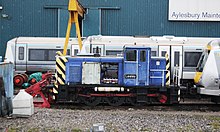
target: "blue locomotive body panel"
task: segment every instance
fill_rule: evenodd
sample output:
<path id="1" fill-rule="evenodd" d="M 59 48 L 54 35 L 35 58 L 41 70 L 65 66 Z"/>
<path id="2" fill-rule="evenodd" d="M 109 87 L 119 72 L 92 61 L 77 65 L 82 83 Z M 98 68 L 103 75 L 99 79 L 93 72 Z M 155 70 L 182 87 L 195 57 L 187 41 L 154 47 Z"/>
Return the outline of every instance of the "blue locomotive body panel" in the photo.
<path id="1" fill-rule="evenodd" d="M 113 74 L 117 74 L 117 83 L 118 85 L 122 85 L 123 79 L 123 69 L 122 71 L 123 66 L 122 61 L 123 63 L 123 58 L 119 57 L 118 58 L 114 57 L 115 58 L 105 57 L 70 57 L 69 56 L 68 61 L 66 64 L 66 76 L 65 83 L 68 84 L 82 84 L 82 74 L 83 64 L 84 62 L 88 62 L 99 63 L 100 65 L 100 69 L 101 69 L 100 73 L 101 78 L 99 79 L 103 79 L 105 75 L 104 75 L 105 73 L 101 70 L 104 69 L 103 66 L 104 65 L 108 64 L 116 66 L 117 69 L 115 69 L 115 67 L 107 69 L 110 71 L 118 72 Z M 113 72 L 108 72 L 111 73 Z"/>
<path id="2" fill-rule="evenodd" d="M 58 72 L 57 77 L 63 77 L 56 80 L 65 82 L 65 84 L 60 84 L 58 88 L 58 101 L 67 101 L 82 102 L 90 106 L 94 106 L 99 104 L 105 102 L 113 106 L 118 106 L 124 103 L 129 103 L 134 105 L 139 104 L 152 103 L 156 102 L 173 104 L 174 103 L 178 103 L 180 99 L 178 93 L 179 88 L 174 86 L 166 86 L 166 76 L 167 72 L 166 67 L 166 57 L 151 57 L 151 49 L 147 47 L 124 47 L 123 57 L 98 57 L 84 56 L 66 57 L 66 59 L 61 58 L 58 62 L 59 63 L 63 60 L 67 62 L 64 64 L 59 64 Z"/>
<path id="3" fill-rule="evenodd" d="M 151 58 L 150 69 L 150 85 L 155 86 L 165 86 L 166 80 L 166 72 L 167 74 L 166 67 L 166 60 L 165 58 L 161 58 L 155 57 L 157 58 Z"/>
<path id="4" fill-rule="evenodd" d="M 83 73 L 84 68 L 90 69 L 87 71 L 92 72 L 92 67 L 97 67 L 94 69 L 95 73 L 93 73 L 91 80 L 96 78 L 96 82 L 101 82 L 96 85 L 102 86 L 103 85 L 108 86 L 112 86 L 116 85 L 124 87 L 141 86 L 165 86 L 166 68 L 166 62 L 165 58 L 151 58 L 151 49 L 147 47 L 126 47 L 124 50 L 124 57 L 69 57 L 66 63 L 66 75 L 65 84 L 82 84 L 84 78 L 89 79 L 90 75 L 85 72 Z M 88 66 L 84 66 L 85 63 L 92 64 Z M 90 83 L 84 83 L 85 84 L 95 84 L 91 81 Z M 90 68 L 91 67 L 91 71 Z"/>
<path id="5" fill-rule="evenodd" d="M 65 83 L 79 83 L 79 85 L 82 81 L 82 63 L 80 62 L 76 62 L 72 63 L 67 63 L 66 66 L 67 67 L 66 70 L 66 78 Z"/>

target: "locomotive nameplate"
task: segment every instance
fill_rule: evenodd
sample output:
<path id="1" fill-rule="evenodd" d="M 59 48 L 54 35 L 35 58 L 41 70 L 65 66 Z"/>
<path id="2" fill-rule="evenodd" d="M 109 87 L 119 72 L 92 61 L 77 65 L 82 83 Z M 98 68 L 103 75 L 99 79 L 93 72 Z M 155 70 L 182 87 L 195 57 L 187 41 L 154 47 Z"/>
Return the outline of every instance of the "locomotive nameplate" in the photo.
<path id="1" fill-rule="evenodd" d="M 136 74 L 128 74 L 124 75 L 125 79 L 136 79 L 137 78 Z"/>

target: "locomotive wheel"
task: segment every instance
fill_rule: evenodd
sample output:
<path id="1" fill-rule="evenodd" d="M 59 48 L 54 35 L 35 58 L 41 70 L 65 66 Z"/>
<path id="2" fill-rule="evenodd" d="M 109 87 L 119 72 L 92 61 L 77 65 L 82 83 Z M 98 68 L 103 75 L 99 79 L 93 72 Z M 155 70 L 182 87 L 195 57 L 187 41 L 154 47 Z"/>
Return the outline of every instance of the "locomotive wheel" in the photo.
<path id="1" fill-rule="evenodd" d="M 129 97 L 128 100 L 131 105 L 136 106 L 141 106 L 145 104 L 138 102 L 137 103 L 137 98 L 135 97 Z"/>
<path id="2" fill-rule="evenodd" d="M 23 86 L 21 85 L 26 81 L 24 80 L 25 78 L 22 74 L 18 74 L 14 76 L 13 81 L 15 86 L 19 87 Z"/>
<path id="3" fill-rule="evenodd" d="M 132 96 L 127 98 L 128 101 L 131 105 L 136 106 L 142 106 L 146 103 L 143 103 L 137 102 L 137 97 L 135 93 L 137 93 L 136 89 L 133 89 L 132 88 L 131 93 L 135 94 Z"/>
<path id="4" fill-rule="evenodd" d="M 101 101 L 101 97 L 83 97 L 82 100 L 87 106 L 94 106 L 98 105 Z"/>
<path id="5" fill-rule="evenodd" d="M 125 101 L 125 97 L 106 97 L 105 100 L 109 105 L 114 106 L 118 106 L 122 105 Z"/>
<path id="6" fill-rule="evenodd" d="M 81 98 L 80 96 L 81 101 L 88 106 L 95 106 L 99 104 L 101 102 L 102 98 L 100 97 L 91 96 L 91 97 L 82 96 Z M 85 92 L 83 93 L 86 95 L 88 95 L 92 93 L 93 91 L 94 90 L 89 90 L 89 89 Z"/>

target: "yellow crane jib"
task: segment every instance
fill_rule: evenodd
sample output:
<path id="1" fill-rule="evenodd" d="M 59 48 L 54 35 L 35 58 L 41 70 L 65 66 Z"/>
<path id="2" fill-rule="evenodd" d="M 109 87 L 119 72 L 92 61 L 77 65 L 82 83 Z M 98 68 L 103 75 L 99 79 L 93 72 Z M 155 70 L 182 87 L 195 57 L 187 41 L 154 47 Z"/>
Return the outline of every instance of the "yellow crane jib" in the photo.
<path id="1" fill-rule="evenodd" d="M 75 23 L 76 29 L 76 33 L 78 38 L 79 48 L 81 51 L 82 47 L 82 42 L 81 37 L 79 24 L 78 17 L 79 16 L 83 17 L 83 16 L 85 12 L 84 8 L 83 7 L 78 1 L 79 0 L 69 0 L 68 10 L 69 12 L 69 16 L 68 25 L 66 33 L 65 43 L 63 51 L 63 55 L 65 56 L 67 52 L 67 48 L 69 40 L 70 34 L 72 23 Z"/>

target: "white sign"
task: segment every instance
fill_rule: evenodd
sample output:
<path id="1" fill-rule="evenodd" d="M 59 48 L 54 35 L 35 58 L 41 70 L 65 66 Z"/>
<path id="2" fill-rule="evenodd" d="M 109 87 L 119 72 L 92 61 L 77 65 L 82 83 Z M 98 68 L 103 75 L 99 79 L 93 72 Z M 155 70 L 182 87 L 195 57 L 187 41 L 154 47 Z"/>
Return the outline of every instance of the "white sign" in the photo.
<path id="1" fill-rule="evenodd" d="M 180 21 L 178 20 L 189 21 L 220 21 L 220 0 L 169 0 L 169 20 L 173 20 Z"/>

